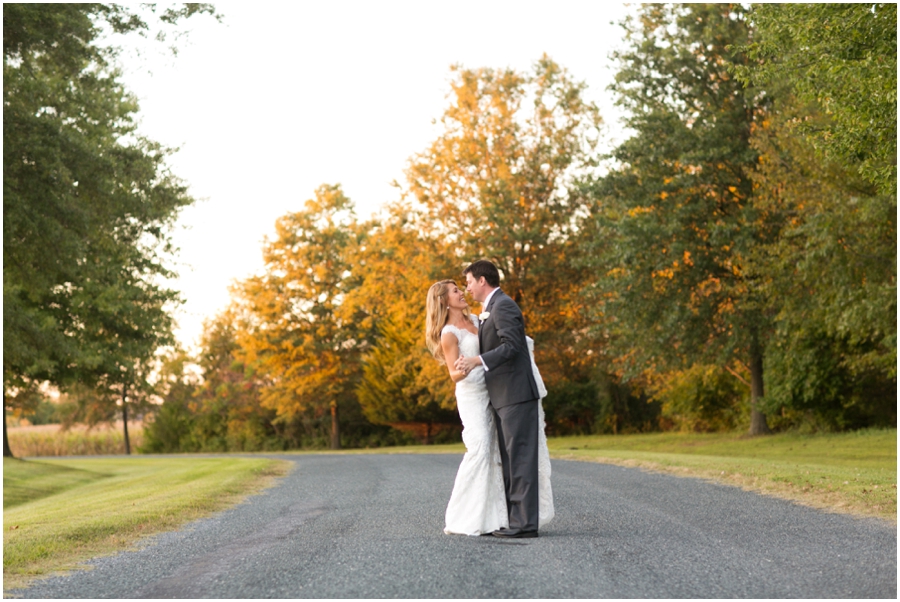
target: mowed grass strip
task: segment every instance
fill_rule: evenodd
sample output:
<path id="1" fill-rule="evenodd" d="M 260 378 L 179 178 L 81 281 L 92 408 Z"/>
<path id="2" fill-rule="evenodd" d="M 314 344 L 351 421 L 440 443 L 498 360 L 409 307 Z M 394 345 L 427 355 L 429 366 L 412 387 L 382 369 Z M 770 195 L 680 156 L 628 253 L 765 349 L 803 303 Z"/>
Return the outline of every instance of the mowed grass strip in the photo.
<path id="1" fill-rule="evenodd" d="M 640 435 L 594 436 L 554 438 L 548 441 L 552 456 L 556 458 L 602 462 L 712 480 L 826 510 L 897 521 L 897 430 L 887 429 L 835 434 L 802 435 L 789 433 L 758 437 L 735 434 L 691 434 L 669 433 Z"/>
<path id="2" fill-rule="evenodd" d="M 24 586 L 32 579 L 72 568 L 90 558 L 127 549 L 144 536 L 174 529 L 188 522 L 239 502 L 246 496 L 269 485 L 275 476 L 286 474 L 291 463 L 261 458 L 215 458 L 193 457 L 161 458 L 122 457 L 112 458 L 25 460 L 4 459 L 4 591 Z"/>

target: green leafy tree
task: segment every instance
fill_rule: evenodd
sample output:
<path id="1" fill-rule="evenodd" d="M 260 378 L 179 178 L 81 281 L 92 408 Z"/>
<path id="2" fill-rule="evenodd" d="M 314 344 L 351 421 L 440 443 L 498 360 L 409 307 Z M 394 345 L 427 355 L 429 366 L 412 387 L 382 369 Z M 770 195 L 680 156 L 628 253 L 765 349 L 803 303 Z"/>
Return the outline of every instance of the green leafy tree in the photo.
<path id="1" fill-rule="evenodd" d="M 750 138 L 761 160 L 752 175 L 756 188 L 754 203 L 760 212 L 784 214 L 785 218 L 777 238 L 760 246 L 748 270 L 759 276 L 760 287 L 777 313 L 769 363 L 775 367 L 770 407 L 782 406 L 813 413 L 831 429 L 896 423 L 896 5 L 839 5 L 759 5 L 750 13 L 757 30 L 756 42 L 746 48 L 758 60 L 735 69 L 739 77 L 753 89 L 764 90 L 771 107 Z"/>
<path id="2" fill-rule="evenodd" d="M 194 359 L 184 349 L 174 349 L 162 357 L 156 387 L 160 403 L 154 409 L 144 431 L 145 439 L 140 451 L 144 453 L 156 453 L 200 451 L 200 447 L 195 447 L 192 435 L 196 420 L 190 405 L 200 385 L 200 375 L 191 368 L 196 366 Z"/>
<path id="3" fill-rule="evenodd" d="M 263 381 L 253 368 L 240 360 L 239 327 L 236 317 L 227 311 L 206 323 L 201 341 L 201 352 L 198 363 L 202 371 L 203 382 L 198 388 L 192 401 L 192 407 L 198 418 L 195 436 L 205 450 L 240 451 L 254 451 L 274 447 L 283 448 L 283 439 L 278 438 L 276 427 L 272 424 L 277 415 L 274 410 L 263 406 L 261 402 Z"/>
<path id="4" fill-rule="evenodd" d="M 160 362 L 155 355 L 157 349 L 175 344 L 172 332 L 173 322 L 168 306 L 177 298 L 174 292 L 147 284 L 141 277 L 143 266 L 154 274 L 153 263 L 131 246 L 124 249 L 132 254 L 132 260 L 123 260 L 113 254 L 115 249 L 106 254 L 96 253 L 88 261 L 104 265 L 105 286 L 78 310 L 84 326 L 78 340 L 80 354 L 91 359 L 79 371 L 79 379 L 61 385 L 61 389 L 70 393 L 70 398 L 75 401 L 74 412 L 68 413 L 67 426 L 73 421 L 84 422 L 90 425 L 115 419 L 115 414 L 120 410 L 123 423 L 125 451 L 129 455 L 131 448 L 128 431 L 129 409 L 132 418 L 147 412 L 155 392 L 152 374 Z"/>
<path id="5" fill-rule="evenodd" d="M 755 61 L 736 71 L 741 78 L 758 86 L 785 85 L 801 104 L 817 106 L 828 119 L 808 121 L 800 119 L 791 124 L 791 129 L 812 143 L 821 157 L 851 167 L 876 188 L 878 195 L 896 196 L 897 92 L 897 5 L 888 3 L 840 4 L 754 4 L 750 17 L 758 35 L 745 49 Z"/>
<path id="6" fill-rule="evenodd" d="M 162 401 L 145 431 L 145 451 L 165 452 L 220 451 L 255 451 L 286 448 L 288 441 L 278 433 L 274 420 L 277 413 L 261 404 L 262 380 L 252 368 L 239 360 L 238 321 L 233 312 L 228 310 L 205 322 L 198 357 L 190 357 L 181 350 L 167 359 L 157 385 Z"/>
<path id="7" fill-rule="evenodd" d="M 732 374 L 718 366 L 695 364 L 688 369 L 659 375 L 655 387 L 651 385 L 649 390 L 655 398 L 661 401 L 662 420 L 669 423 L 679 430 L 690 432 L 705 432 L 728 431 L 735 429 L 745 420 L 747 406 L 746 402 L 748 383 L 738 374 Z"/>
<path id="8" fill-rule="evenodd" d="M 59 386 L 75 382 L 87 385 L 112 376 L 118 368 L 106 366 L 111 355 L 120 370 L 146 351 L 123 351 L 117 336 L 135 326 L 151 323 L 161 327 L 150 338 L 165 335 L 165 319 L 158 315 L 159 307 L 178 299 L 176 293 L 156 283 L 171 274 L 163 262 L 172 249 L 167 233 L 180 208 L 192 202 L 184 187 L 164 166 L 169 151 L 137 134 L 135 120 L 137 105 L 119 81 L 112 63 L 116 48 L 97 44 L 104 24 L 115 33 L 145 32 L 150 28 L 139 15 L 117 5 L 83 4 L 4 4 L 4 203 L 4 391 L 13 393 L 45 380 Z M 196 4 L 164 11 L 159 18 L 169 25 L 197 13 L 213 13 L 210 5 Z M 125 302 L 138 304 L 132 311 L 118 313 Z M 142 303 L 147 303 L 151 316 L 139 317 Z M 5 395 L 5 405 L 14 401 Z"/>
<path id="9" fill-rule="evenodd" d="M 729 72 L 729 67 L 747 60 L 735 47 L 747 42 L 749 33 L 744 7 L 734 4 L 694 4 L 690 5 L 641 5 L 638 15 L 623 22 L 628 48 L 614 55 L 620 64 L 615 86 L 622 106 L 630 113 L 625 123 L 635 134 L 612 153 L 616 164 L 609 174 L 597 181 L 594 190 L 600 206 L 585 247 L 599 282 L 590 294 L 596 317 L 614 320 L 611 333 L 624 376 L 633 377 L 646 370 L 662 373 L 701 363 L 749 371 L 751 387 L 751 435 L 770 432 L 763 409 L 763 363 L 771 316 L 746 269 L 748 256 L 758 243 L 773 236 L 780 216 L 757 213 L 753 206 L 754 185 L 746 172 L 756 165 L 758 154 L 749 141 L 758 110 L 757 102 Z"/>
<path id="10" fill-rule="evenodd" d="M 15 408 L 11 415 L 20 420 L 24 418 L 31 424 L 42 424 L 59 422 L 61 417 L 57 411 L 57 404 L 50 401 L 48 395 L 35 383 L 30 383 L 27 388 L 6 392 L 7 397 L 14 398 L 14 402 L 9 404 Z"/>

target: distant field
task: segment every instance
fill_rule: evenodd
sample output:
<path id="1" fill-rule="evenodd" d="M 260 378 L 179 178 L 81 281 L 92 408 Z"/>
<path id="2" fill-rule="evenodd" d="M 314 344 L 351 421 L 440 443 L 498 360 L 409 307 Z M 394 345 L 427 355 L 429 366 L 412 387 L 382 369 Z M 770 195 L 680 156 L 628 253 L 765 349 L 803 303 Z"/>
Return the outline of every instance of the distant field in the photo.
<path id="1" fill-rule="evenodd" d="M 16 457 L 36 457 L 82 455 L 107 455 L 124 454 L 125 449 L 122 422 L 118 421 L 115 425 L 99 425 L 91 429 L 77 425 L 63 432 L 58 424 L 12 427 L 8 427 L 8 437 L 11 450 Z M 129 437 L 132 453 L 136 452 L 137 447 L 143 443 L 143 424 L 139 422 L 129 422 Z"/>

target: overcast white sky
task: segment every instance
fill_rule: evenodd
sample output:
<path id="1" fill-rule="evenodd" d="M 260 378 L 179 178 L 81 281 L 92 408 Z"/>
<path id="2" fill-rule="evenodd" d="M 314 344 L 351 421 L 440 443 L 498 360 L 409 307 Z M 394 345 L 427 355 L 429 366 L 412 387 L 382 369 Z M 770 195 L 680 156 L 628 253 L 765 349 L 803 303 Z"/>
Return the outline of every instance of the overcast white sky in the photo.
<path id="1" fill-rule="evenodd" d="M 228 285 L 261 269 L 261 241 L 274 232 L 275 218 L 299 209 L 321 183 L 340 183 L 364 218 L 398 195 L 390 183 L 401 178 L 408 157 L 426 148 L 439 132 L 432 123 L 447 107 L 451 66 L 528 69 L 544 52 L 589 86 L 589 96 L 598 103 L 614 138 L 619 138 L 612 98 L 606 88 L 613 78 L 608 52 L 622 43 L 618 22 L 630 10 L 626 5 L 587 0 L 414 2 L 328 1 L 216 3 L 224 23 L 207 18 L 192 19 L 190 36 L 175 59 L 158 50 L 146 52 L 140 60 L 123 54 L 124 82 L 140 99 L 141 132 L 153 140 L 182 149 L 168 162 L 176 175 L 188 183 L 197 203 L 183 212 L 173 239 L 179 248 L 177 283 L 187 302 L 177 313 L 179 339 L 190 347 L 197 342 L 203 321 L 228 305 Z"/>

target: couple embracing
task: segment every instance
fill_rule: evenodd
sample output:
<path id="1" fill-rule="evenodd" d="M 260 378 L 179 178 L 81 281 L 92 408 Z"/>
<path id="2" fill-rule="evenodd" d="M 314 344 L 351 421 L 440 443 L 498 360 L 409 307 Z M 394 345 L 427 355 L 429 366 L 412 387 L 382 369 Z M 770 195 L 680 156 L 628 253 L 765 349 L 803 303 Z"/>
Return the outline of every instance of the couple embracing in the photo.
<path id="1" fill-rule="evenodd" d="M 452 279 L 436 283 L 429 289 L 426 306 L 426 341 L 429 349 L 438 361 L 447 365 L 450 377 L 456 384 L 457 407 L 464 427 L 462 434 L 466 452 L 460 465 L 446 513 L 444 532 L 448 534 L 487 535 L 503 538 L 537 538 L 539 528 L 548 522 L 554 513 L 550 480 L 550 466 L 541 399 L 547 394 L 533 357 L 533 341 L 525 335 L 523 316 L 517 304 L 499 288 L 499 271 L 490 261 L 478 260 L 465 269 L 466 289 L 461 291 Z M 466 290 L 483 308 L 479 317 L 471 315 L 464 295 Z"/>

